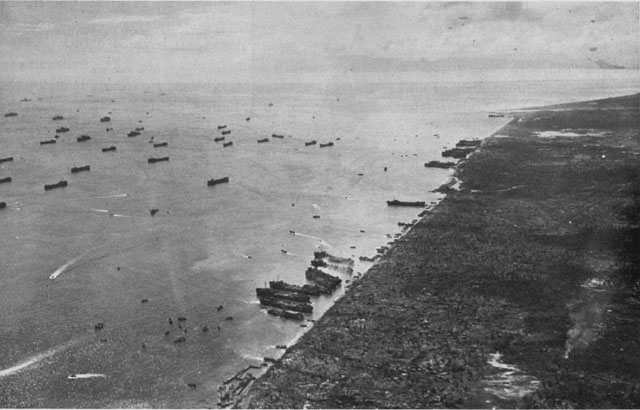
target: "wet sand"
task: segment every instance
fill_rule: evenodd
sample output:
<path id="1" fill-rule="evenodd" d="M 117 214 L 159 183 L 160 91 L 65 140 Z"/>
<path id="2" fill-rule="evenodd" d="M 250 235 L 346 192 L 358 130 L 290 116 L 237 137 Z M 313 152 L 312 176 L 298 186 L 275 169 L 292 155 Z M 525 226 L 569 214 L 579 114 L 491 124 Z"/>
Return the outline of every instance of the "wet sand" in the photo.
<path id="1" fill-rule="evenodd" d="M 458 167 L 456 175 L 462 182 L 458 190 L 448 188 L 446 198 L 391 246 L 390 250 L 332 308 L 253 385 L 237 406 L 264 408 L 338 408 L 355 407 L 374 408 L 607 407 L 640 407 L 640 226 L 640 180 L 639 95 L 590 102 L 570 104 L 511 113 L 519 118 L 483 142 L 482 146 Z"/>

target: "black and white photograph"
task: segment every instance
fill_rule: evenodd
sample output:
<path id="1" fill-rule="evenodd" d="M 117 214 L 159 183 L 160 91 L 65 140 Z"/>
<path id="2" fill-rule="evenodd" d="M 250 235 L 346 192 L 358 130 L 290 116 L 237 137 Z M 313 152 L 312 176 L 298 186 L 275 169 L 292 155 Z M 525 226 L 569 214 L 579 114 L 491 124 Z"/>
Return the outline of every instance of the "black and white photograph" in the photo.
<path id="1" fill-rule="evenodd" d="M 336 408 L 640 408 L 640 1 L 470 1 L 0 1 L 0 408 Z"/>

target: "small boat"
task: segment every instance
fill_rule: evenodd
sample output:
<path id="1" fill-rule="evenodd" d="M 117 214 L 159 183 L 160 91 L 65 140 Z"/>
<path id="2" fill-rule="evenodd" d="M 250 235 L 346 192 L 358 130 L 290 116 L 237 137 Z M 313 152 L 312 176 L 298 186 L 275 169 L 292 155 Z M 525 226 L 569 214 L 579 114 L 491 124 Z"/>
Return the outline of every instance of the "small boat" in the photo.
<path id="1" fill-rule="evenodd" d="M 5 158 L 0 158 L 0 163 L 7 162 L 11 162 L 13 161 L 13 157 L 7 157 Z"/>
<path id="2" fill-rule="evenodd" d="M 77 138 L 77 142 L 82 142 L 90 140 L 92 138 L 88 135 L 82 135 L 78 137 Z"/>
<path id="3" fill-rule="evenodd" d="M 264 143 L 269 142 L 269 139 L 268 138 L 265 138 L 257 140 L 258 143 Z"/>
<path id="4" fill-rule="evenodd" d="M 154 158 L 150 158 L 148 159 L 148 163 L 152 163 L 164 161 L 169 161 L 169 157 L 168 156 L 166 157 Z"/>
<path id="5" fill-rule="evenodd" d="M 62 120 L 65 118 L 61 115 L 57 115 L 51 118 L 55 121 Z"/>
<path id="6" fill-rule="evenodd" d="M 283 139 L 284 137 L 284 135 L 274 134 L 273 133 L 271 137 L 274 138 L 278 138 Z"/>
<path id="7" fill-rule="evenodd" d="M 226 125 L 221 125 L 217 126 L 218 131 L 219 130 L 224 129 L 228 126 Z"/>
<path id="8" fill-rule="evenodd" d="M 61 133 L 70 131 L 70 128 L 66 127 L 60 127 L 56 129 L 56 133 Z"/>
<path id="9" fill-rule="evenodd" d="M 415 207 L 425 207 L 426 203 L 422 201 L 416 201 L 412 202 L 395 200 L 390 200 L 392 201 L 387 201 L 387 205 L 390 206 L 396 206 Z"/>
<path id="10" fill-rule="evenodd" d="M 158 209 L 154 208 L 155 209 L 150 209 L 150 215 L 153 216 L 159 211 Z"/>
<path id="11" fill-rule="evenodd" d="M 318 142 L 315 140 L 311 140 L 313 141 L 305 142 L 305 146 L 309 146 L 314 145 Z"/>
<path id="12" fill-rule="evenodd" d="M 208 181 L 207 182 L 207 186 L 213 186 L 222 183 L 228 183 L 229 181 L 229 177 L 224 177 L 222 178 L 216 179 L 212 179 Z"/>
<path id="13" fill-rule="evenodd" d="M 228 147 L 233 145 L 233 142 L 230 141 L 228 142 L 223 143 L 223 147 Z"/>
<path id="14" fill-rule="evenodd" d="M 245 119 L 247 122 L 250 121 L 250 117 L 246 117 L 246 119 Z"/>
<path id="15" fill-rule="evenodd" d="M 68 184 L 66 180 L 62 180 L 58 182 L 53 184 L 45 184 L 44 187 L 45 190 L 51 190 L 57 188 L 66 187 Z"/>
<path id="16" fill-rule="evenodd" d="M 323 143 L 319 144 L 319 146 L 320 148 L 325 147 L 329 147 L 334 146 L 334 143 L 332 142 L 328 142 L 330 143 L 321 144 Z"/>
<path id="17" fill-rule="evenodd" d="M 126 135 L 129 137 L 134 137 L 140 135 L 140 132 L 136 131 L 131 131 Z"/>
<path id="18" fill-rule="evenodd" d="M 112 119 L 108 116 L 104 116 L 106 117 L 102 117 L 100 120 L 101 123 L 108 122 L 112 121 L 110 120 Z"/>
<path id="19" fill-rule="evenodd" d="M 225 130 L 220 133 L 223 135 L 227 135 L 231 133 L 231 130 Z"/>
<path id="20" fill-rule="evenodd" d="M 168 142 L 163 142 L 159 143 L 154 143 L 153 146 L 155 148 L 162 147 L 166 147 L 168 146 Z"/>
<path id="21" fill-rule="evenodd" d="M 40 141 L 40 145 L 55 144 L 57 140 L 53 139 L 52 140 Z"/>
<path id="22" fill-rule="evenodd" d="M 116 146 L 110 146 L 112 147 L 102 148 L 102 152 L 105 152 L 116 151 Z"/>
<path id="23" fill-rule="evenodd" d="M 14 112 L 9 112 L 4 115 L 6 117 L 13 117 L 18 115 L 18 113 Z"/>
<path id="24" fill-rule="evenodd" d="M 6 177 L 4 178 L 0 178 L 0 184 L 3 183 L 7 183 L 12 182 L 12 178 L 10 177 Z"/>
<path id="25" fill-rule="evenodd" d="M 498 117 L 504 117 L 504 114 L 495 113 L 491 113 L 487 116 L 491 118 Z"/>
<path id="26" fill-rule="evenodd" d="M 90 171 L 90 166 L 88 165 L 84 165 L 86 166 L 76 167 L 72 167 L 71 169 L 71 173 L 76 173 L 84 171 Z"/>

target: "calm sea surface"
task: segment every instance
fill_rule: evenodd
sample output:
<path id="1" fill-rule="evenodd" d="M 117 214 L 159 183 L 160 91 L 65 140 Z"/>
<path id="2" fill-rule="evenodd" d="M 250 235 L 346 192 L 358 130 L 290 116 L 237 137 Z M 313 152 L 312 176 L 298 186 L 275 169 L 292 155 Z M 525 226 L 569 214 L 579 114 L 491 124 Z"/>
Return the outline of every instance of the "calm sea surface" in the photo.
<path id="1" fill-rule="evenodd" d="M 288 344 L 304 331 L 299 324 L 268 316 L 256 301 L 255 288 L 277 279 L 304 285 L 304 272 L 317 249 L 344 257 L 375 256 L 375 249 L 401 230 L 397 223 L 415 220 L 420 209 L 387 208 L 386 199 L 437 201 L 442 196 L 429 192 L 447 180 L 452 171 L 424 168 L 425 161 L 441 159 L 440 152 L 463 138 L 484 138 L 507 120 L 487 117 L 487 111 L 618 95 L 638 91 L 637 80 L 621 78 L 593 81 L 469 81 L 462 83 L 263 84 L 177 85 L 1 84 L 0 110 L 18 112 L 18 117 L 0 117 L 0 158 L 14 156 L 14 161 L 0 164 L 0 178 L 10 176 L 14 181 L 0 185 L 0 200 L 8 204 L 0 214 L 0 407 L 215 407 L 217 385 L 244 366 L 282 354 L 274 345 Z M 340 289 L 334 296 L 317 299 L 309 319 L 318 318 L 344 290 Z M 231 133 L 225 137 L 234 144 L 226 149 L 215 140 L 223 123 Z M 52 139 L 61 125 L 71 128 L 52 145 L 39 145 L 40 141 Z M 228 176 L 231 183 L 207 188 L 206 180 Z M 67 179 L 67 188 L 44 191 L 43 185 Z M 334 147 L 304 146 L 310 140 L 335 143 Z M 259 145 L 256 141 L 275 133 L 286 136 Z M 70 173 L 71 166 L 91 165 L 90 172 Z M 170 156 L 170 162 L 147 163 L 149 157 Z M 366 272 L 370 264 L 356 261 L 355 272 Z M 138 137 L 126 137 L 135 127 L 145 127 Z M 82 133 L 92 136 L 88 142 L 75 141 Z M 155 148 L 151 142 L 168 142 L 168 147 Z M 100 152 L 114 144 L 116 152 Z M 177 316 L 186 317 L 179 330 Z M 64 120 L 52 121 L 54 115 L 64 115 Z M 110 123 L 98 121 L 108 114 Z M 181 335 L 186 343 L 173 343 Z M 69 379 L 73 373 L 87 377 Z M 347 281 L 350 275 L 338 272 Z"/>

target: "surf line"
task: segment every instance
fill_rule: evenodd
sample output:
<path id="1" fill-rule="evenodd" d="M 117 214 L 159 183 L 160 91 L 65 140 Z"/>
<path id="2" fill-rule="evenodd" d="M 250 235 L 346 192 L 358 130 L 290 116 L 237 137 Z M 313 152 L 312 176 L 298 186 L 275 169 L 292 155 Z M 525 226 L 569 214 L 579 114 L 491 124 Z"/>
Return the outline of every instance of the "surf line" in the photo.
<path id="1" fill-rule="evenodd" d="M 10 367 L 6 369 L 0 370 L 0 378 L 12 375 L 28 368 L 37 363 L 41 361 L 73 346 L 79 343 L 81 340 L 77 339 L 66 343 L 54 348 L 48 350 L 40 354 L 34 356 L 14 366 Z"/>

